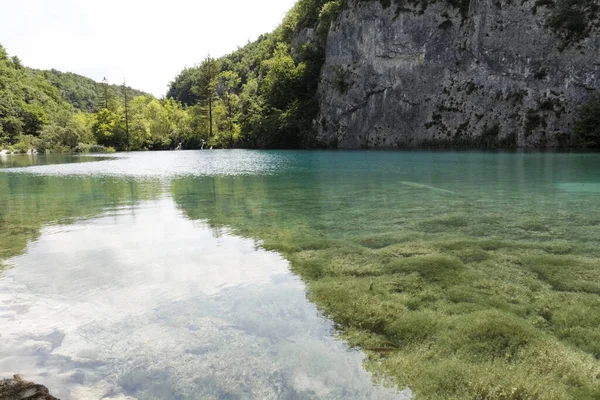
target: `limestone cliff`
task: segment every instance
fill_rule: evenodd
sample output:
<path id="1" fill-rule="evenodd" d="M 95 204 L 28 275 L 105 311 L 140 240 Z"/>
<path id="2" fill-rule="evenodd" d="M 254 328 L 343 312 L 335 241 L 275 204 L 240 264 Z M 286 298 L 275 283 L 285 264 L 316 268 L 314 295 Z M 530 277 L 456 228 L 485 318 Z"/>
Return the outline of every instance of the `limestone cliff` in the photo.
<path id="1" fill-rule="evenodd" d="M 472 146 L 531 147 L 557 146 L 568 138 L 578 107 L 592 92 L 600 89 L 600 41 L 598 18 L 599 0 L 486 0 L 448 0 L 393 3 L 382 1 L 350 0 L 331 27 L 327 35 L 326 55 L 319 87 L 320 112 L 316 122 L 320 143 L 343 148 L 445 147 Z M 571 7 L 579 6 L 577 20 L 571 24 Z"/>
<path id="2" fill-rule="evenodd" d="M 48 390 L 45 386 L 33 383 L 22 379 L 19 375 L 15 375 L 12 379 L 0 379 L 0 399 L 5 400 L 58 400 L 50 394 Z"/>

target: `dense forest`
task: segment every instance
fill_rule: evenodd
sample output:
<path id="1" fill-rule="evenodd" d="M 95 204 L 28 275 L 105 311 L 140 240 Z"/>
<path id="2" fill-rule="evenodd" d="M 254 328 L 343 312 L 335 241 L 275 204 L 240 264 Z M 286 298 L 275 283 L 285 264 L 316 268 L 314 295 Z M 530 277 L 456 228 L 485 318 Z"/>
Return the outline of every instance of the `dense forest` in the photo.
<path id="1" fill-rule="evenodd" d="M 17 57 L 11 57 L 0 47 L 0 145 L 14 152 L 23 152 L 33 149 L 53 152 L 103 150 L 156 150 L 174 148 L 199 148 L 206 146 L 221 148 L 241 147 L 252 148 L 294 148 L 315 146 L 313 127 L 318 110 L 317 87 L 324 56 L 324 42 L 329 23 L 342 4 L 338 1 L 301 0 L 287 15 L 282 24 L 273 32 L 227 56 L 217 59 L 208 56 L 199 65 L 182 71 L 171 84 L 166 99 L 159 100 L 128 87 L 97 83 L 76 74 L 35 70 L 24 67 Z M 318 39 L 300 48 L 292 49 L 292 38 L 298 26 L 320 26 Z"/>
<path id="2" fill-rule="evenodd" d="M 184 69 L 171 84 L 167 97 L 174 99 L 189 107 L 206 108 L 215 107 L 217 114 L 216 124 L 217 130 L 215 141 L 220 144 L 254 148 L 308 148 L 320 146 L 315 140 L 314 121 L 318 113 L 317 90 L 322 66 L 324 62 L 326 35 L 331 23 L 343 6 L 342 1 L 300 0 L 288 13 L 282 23 L 274 32 L 263 35 L 257 40 L 218 60 L 207 57 L 199 66 Z M 303 45 L 293 46 L 294 35 L 302 27 L 317 27 L 315 37 Z M 210 74 L 216 69 L 218 73 Z"/>
<path id="3" fill-rule="evenodd" d="M 18 57 L 10 57 L 0 45 L 0 148 L 17 154 L 30 151 L 45 152 L 104 152 L 128 150 L 157 150 L 174 148 L 184 141 L 198 144 L 201 140 L 192 140 L 192 120 L 180 104 L 173 100 L 158 100 L 152 96 L 126 86 L 109 85 L 106 81 L 99 83 L 76 74 L 35 70 L 23 66 Z"/>
<path id="4" fill-rule="evenodd" d="M 175 99 L 187 107 L 208 108 L 216 101 L 219 113 L 217 136 L 205 131 L 204 136 L 213 138 L 215 144 L 253 148 L 304 148 L 329 147 L 332 143 L 321 143 L 317 138 L 317 119 L 319 115 L 318 85 L 329 85 L 340 93 L 346 93 L 352 83 L 347 71 L 341 70 L 331 79 L 324 79 L 321 74 L 326 55 L 327 35 L 341 12 L 350 6 L 349 0 L 299 0 L 286 16 L 281 25 L 272 32 L 218 60 L 207 58 L 198 66 L 184 69 L 171 84 L 167 97 Z M 596 15 L 595 8 L 580 0 L 561 0 L 555 8 L 551 3 L 547 24 L 564 43 L 570 43 L 587 36 Z M 600 96 L 592 93 L 588 101 L 582 106 L 572 135 L 561 144 L 567 147 L 600 147 Z M 413 10 L 419 15 L 431 4 L 444 1 L 467 19 L 469 2 L 454 0 L 360 0 L 356 3 L 380 2 L 383 7 L 392 9 L 396 14 Z M 206 74 L 216 68 L 220 73 L 211 75 Z M 461 147 L 456 141 L 452 146 Z"/>
<path id="5" fill-rule="evenodd" d="M 0 45 L 0 147 L 13 152 L 25 152 L 30 150 L 58 152 L 83 151 L 163 150 L 181 147 L 187 149 L 207 147 L 224 148 L 314 148 L 328 145 L 316 140 L 316 122 L 319 110 L 317 91 L 325 58 L 325 48 L 328 31 L 340 12 L 348 6 L 347 0 L 299 0 L 276 29 L 228 55 L 217 59 L 208 56 L 198 65 L 183 70 L 171 83 L 165 99 L 158 99 L 124 85 L 118 86 L 95 82 L 79 75 L 54 71 L 38 71 L 23 66 L 17 57 L 11 58 Z M 589 102 L 583 106 L 575 130 L 575 140 L 570 145 L 595 147 L 600 146 L 600 99 L 592 94 Z M 343 93 L 348 83 L 342 73 L 329 84 Z M 311 37 L 302 44 L 294 40 L 306 26 Z M 448 1 L 452 6 L 461 9 L 463 2 Z M 392 1 L 382 0 L 383 7 L 391 7 Z"/>
<path id="6" fill-rule="evenodd" d="M 104 83 L 100 83 L 83 76 L 69 72 L 61 72 L 54 69 L 49 70 L 31 70 L 36 75 L 41 74 L 50 84 L 58 89 L 61 96 L 77 110 L 92 113 L 97 112 L 99 107 L 100 95 L 104 89 Z M 123 91 L 121 86 L 115 85 L 109 85 L 110 91 L 123 100 Z M 144 96 L 148 94 L 145 92 L 128 87 L 128 95 L 131 97 Z"/>

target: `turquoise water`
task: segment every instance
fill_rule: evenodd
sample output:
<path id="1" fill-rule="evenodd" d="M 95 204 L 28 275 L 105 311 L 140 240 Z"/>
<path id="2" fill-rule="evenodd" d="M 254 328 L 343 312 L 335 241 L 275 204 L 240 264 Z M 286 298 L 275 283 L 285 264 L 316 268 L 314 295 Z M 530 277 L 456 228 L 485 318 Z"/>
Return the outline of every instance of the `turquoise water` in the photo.
<path id="1" fill-rule="evenodd" d="M 19 374 L 46 385 L 60 398 L 408 398 L 410 382 L 396 381 L 400 389 L 385 388 L 369 372 L 380 372 L 370 363 L 365 371 L 363 354 L 336 335 L 335 322 L 342 328 L 364 329 L 322 296 L 318 286 L 308 301 L 305 280 L 375 277 L 389 252 L 401 245 L 411 256 L 436 252 L 450 241 L 498 241 L 515 243 L 514 257 L 585 257 L 588 270 L 573 272 L 581 281 L 574 291 L 600 295 L 600 282 L 595 281 L 600 251 L 600 153 L 378 152 L 202 151 L 118 154 L 112 157 L 70 157 L 15 156 L 0 158 L 0 257 L 7 268 L 0 274 L 0 376 Z M 590 354 L 600 350 L 600 343 L 578 344 L 584 336 L 571 338 L 557 327 L 538 328 L 566 346 L 575 346 Z M 520 292 L 504 303 L 485 304 L 524 318 L 539 299 L 522 301 Z M 502 253 L 480 256 L 470 247 L 470 254 L 446 251 L 464 264 L 475 269 Z M 540 278 L 550 294 L 560 285 Z M 441 302 L 430 309 L 442 313 Z M 600 302 L 588 306 L 600 312 Z M 479 299 L 464 302 L 479 305 Z"/>

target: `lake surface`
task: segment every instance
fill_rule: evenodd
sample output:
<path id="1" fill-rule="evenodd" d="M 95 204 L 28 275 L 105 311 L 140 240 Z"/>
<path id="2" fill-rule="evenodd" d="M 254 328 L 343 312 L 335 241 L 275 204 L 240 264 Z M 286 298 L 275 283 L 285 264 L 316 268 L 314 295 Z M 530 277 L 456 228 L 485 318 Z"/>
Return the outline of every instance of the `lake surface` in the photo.
<path id="1" fill-rule="evenodd" d="M 393 152 L 188 151 L 177 152 L 118 154 L 112 157 L 46 156 L 0 156 L 0 260 L 6 267 L 0 274 L 0 377 L 17 373 L 48 386 L 53 394 L 64 399 L 321 398 L 409 399 L 411 391 L 386 387 L 364 369 L 365 355 L 336 336 L 336 328 L 307 297 L 307 289 L 301 278 L 291 272 L 286 250 L 305 260 L 327 243 L 328 261 L 339 259 L 334 250 L 349 245 L 376 250 L 404 240 L 441 240 L 470 237 L 548 243 L 600 258 L 600 155 L 592 153 Z M 315 274 L 337 274 L 316 265 Z M 309 237 L 313 247 L 302 247 Z"/>
<path id="2" fill-rule="evenodd" d="M 64 156 L 12 157 L 0 158 L 0 195 L 4 253 L 9 267 L 0 277 L 0 374 L 7 377 L 15 373 L 48 386 L 54 395 L 64 399 L 136 398 L 145 399 L 248 398 L 409 398 L 409 393 L 374 384 L 362 365 L 363 354 L 335 338 L 333 325 L 306 298 L 305 286 L 299 278 L 290 273 L 288 262 L 279 254 L 261 249 L 259 242 L 232 234 L 228 228 L 210 226 L 209 220 L 190 218 L 174 200 L 172 190 L 176 180 L 197 181 L 197 190 L 212 189 L 201 177 L 279 174 L 292 162 L 284 155 L 241 152 L 182 152 L 118 156 L 112 160 Z"/>

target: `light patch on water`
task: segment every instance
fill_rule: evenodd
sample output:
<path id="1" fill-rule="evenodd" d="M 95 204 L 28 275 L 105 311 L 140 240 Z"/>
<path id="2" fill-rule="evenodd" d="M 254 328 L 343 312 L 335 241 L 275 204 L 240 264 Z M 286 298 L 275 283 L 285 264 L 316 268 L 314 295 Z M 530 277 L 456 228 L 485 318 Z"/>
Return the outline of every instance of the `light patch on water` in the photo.
<path id="1" fill-rule="evenodd" d="M 600 182 L 569 182 L 567 183 L 561 183 L 557 184 L 557 187 L 562 190 L 569 192 L 580 193 L 600 193 Z"/>
<path id="2" fill-rule="evenodd" d="M 21 373 L 25 378 L 47 385 L 55 395 L 63 399 L 282 398 L 345 398 L 408 399 L 411 395 L 409 389 L 402 392 L 373 384 L 370 375 L 362 367 L 363 355 L 334 338 L 332 323 L 320 316 L 314 305 L 306 300 L 304 284 L 288 271 L 288 263 L 279 254 L 256 247 L 256 243 L 184 218 L 169 197 L 159 201 L 142 203 L 140 207 L 119 209 L 96 219 L 75 224 L 45 228 L 36 242 L 30 244 L 25 254 L 8 260 L 13 268 L 5 272 L 0 282 L 0 376 Z"/>
<path id="3" fill-rule="evenodd" d="M 270 152 L 256 152 L 244 150 L 214 150 L 210 151 L 147 152 L 127 153 L 120 153 L 109 156 L 97 156 L 102 160 L 91 163 L 68 163 L 48 165 L 35 165 L 19 168 L 10 168 L 11 173 L 31 173 L 55 176 L 74 175 L 113 176 L 152 177 L 160 177 L 165 178 L 189 175 L 200 176 L 231 175 L 268 174 L 286 167 L 288 163 L 286 157 Z"/>
<path id="4" fill-rule="evenodd" d="M 430 185 L 423 184 L 415 182 L 401 181 L 400 184 L 407 186 L 431 190 L 437 192 L 451 194 L 456 194 L 456 192 L 440 188 L 435 187 Z"/>

